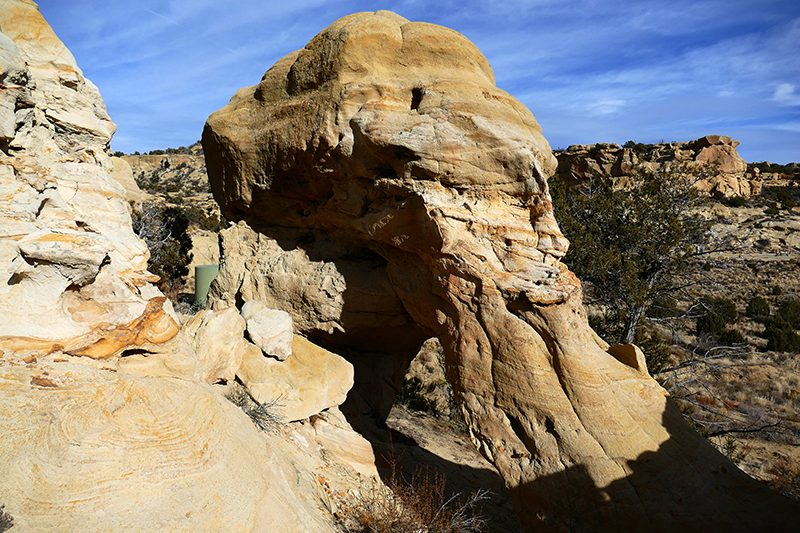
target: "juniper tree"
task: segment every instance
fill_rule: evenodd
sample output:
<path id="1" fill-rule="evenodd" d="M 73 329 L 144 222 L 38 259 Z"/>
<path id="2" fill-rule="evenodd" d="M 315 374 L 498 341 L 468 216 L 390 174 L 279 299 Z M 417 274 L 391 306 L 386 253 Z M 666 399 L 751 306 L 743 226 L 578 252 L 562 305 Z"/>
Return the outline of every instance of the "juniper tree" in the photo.
<path id="1" fill-rule="evenodd" d="M 593 322 L 608 342 L 632 343 L 648 308 L 695 283 L 697 279 L 689 267 L 691 259 L 708 251 L 710 243 L 710 223 L 698 211 L 707 199 L 694 185 L 712 174 L 715 168 L 675 164 L 662 166 L 654 170 L 644 166 L 635 166 L 625 178 L 594 175 L 578 186 L 569 188 L 556 176 L 550 182 L 554 210 L 563 233 L 572 243 L 564 260 L 581 280 L 589 282 L 588 299 L 603 311 Z"/>

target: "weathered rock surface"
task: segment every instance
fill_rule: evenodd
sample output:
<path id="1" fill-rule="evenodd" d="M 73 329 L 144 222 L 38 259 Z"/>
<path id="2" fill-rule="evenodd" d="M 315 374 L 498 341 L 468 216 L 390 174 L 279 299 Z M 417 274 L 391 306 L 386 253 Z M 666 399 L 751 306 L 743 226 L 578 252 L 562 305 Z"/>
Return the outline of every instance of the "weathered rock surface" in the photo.
<path id="1" fill-rule="evenodd" d="M 132 169 L 129 163 L 120 157 L 112 157 L 113 169 L 110 175 L 125 189 L 126 199 L 133 206 L 140 209 L 142 203 L 146 197 L 145 193 L 139 188 L 133 176 Z"/>
<path id="2" fill-rule="evenodd" d="M 699 190 L 706 192 L 718 191 L 727 197 L 737 196 L 752 197 L 761 194 L 762 181 L 757 173 L 748 173 L 747 162 L 741 158 L 736 150 L 739 143 L 727 136 L 717 135 L 709 135 L 698 139 L 686 142 L 661 143 L 652 145 L 640 145 L 641 149 L 622 148 L 614 143 L 598 143 L 590 145 L 571 145 L 565 150 L 555 151 L 558 161 L 558 175 L 569 184 L 585 180 L 592 172 L 611 177 L 624 177 L 634 165 L 640 164 L 653 168 L 672 162 L 681 162 L 696 165 L 717 165 L 718 173 L 708 179 L 698 182 L 697 186 Z"/>
<path id="3" fill-rule="evenodd" d="M 105 152 L 115 127 L 109 119 L 97 89 L 83 77 L 72 56 L 47 25 L 32 2 L 7 0 L 0 3 L 0 29 L 2 33 L 2 100 L 7 104 L 3 121 L 13 121 L 13 128 L 0 144 L 0 196 L 2 203 L 0 238 L 0 313 L 5 318 L 0 325 L 0 341 L 8 352 L 31 340 L 24 351 L 44 353 L 60 349 L 104 358 L 120 352 L 132 337 L 121 332 L 132 324 L 151 330 L 138 332 L 133 341 L 162 342 L 177 334 L 178 326 L 169 324 L 169 306 L 163 311 L 164 300 L 152 300 L 162 295 L 147 283 L 156 279 L 145 270 L 149 251 L 133 233 L 124 190 L 109 174 L 114 166 Z M 101 347 L 96 343 L 101 335 L 107 340 Z M 107 334 L 118 326 L 123 327 L 113 335 Z"/>
<path id="4" fill-rule="evenodd" d="M 297 497 L 312 487 L 303 486 L 291 465 L 281 455 L 297 454 L 283 439 L 258 432 L 247 417 L 208 385 L 175 379 L 139 378 L 69 363 L 45 363 L 35 366 L 0 366 L 0 466 L 0 500 L 14 520 L 14 531 L 235 531 L 262 532 L 333 531 L 320 517 L 314 497 Z"/>
<path id="5" fill-rule="evenodd" d="M 13 532 L 57 531 L 110 532 L 132 531 L 333 532 L 332 518 L 320 498 L 316 471 L 337 467 L 344 484 L 364 477 L 346 464 L 370 462 L 372 454 L 336 460 L 322 454 L 320 442 L 332 440 L 313 430 L 302 445 L 292 441 L 293 427 L 280 425 L 272 433 L 258 432 L 251 418 L 224 398 L 214 381 L 233 380 L 248 346 L 258 350 L 244 339 L 245 322 L 236 309 L 206 311 L 180 331 L 165 297 L 150 283 L 156 279 L 146 271 L 148 250 L 132 231 L 125 189 L 109 174 L 116 166 L 106 152 L 114 129 L 96 88 L 84 78 L 68 51 L 40 15 L 35 4 L 27 0 L 0 0 L 0 318 L 0 505 L 13 522 Z M 361 443 L 352 430 L 333 416 L 327 420 L 340 442 Z"/>
<path id="6" fill-rule="evenodd" d="M 299 336 L 294 336 L 292 347 L 292 356 L 284 361 L 264 356 L 259 348 L 251 344 L 245 350 L 242 363 L 237 375 L 248 388 L 256 401 L 262 404 L 274 405 L 284 419 L 291 421 L 301 420 L 343 403 L 353 385 L 353 366 L 343 358 L 319 347 Z"/>
<path id="7" fill-rule="evenodd" d="M 271 355 L 283 361 L 292 355 L 293 330 L 291 316 L 284 311 L 269 309 L 265 307 L 247 317 L 247 331 L 251 341 L 263 351 L 265 355 Z"/>
<path id="8" fill-rule="evenodd" d="M 747 477 L 686 425 L 663 391 L 625 350 L 611 350 L 588 328 L 578 280 L 558 261 L 568 247 L 554 220 L 546 180 L 558 165 L 531 114 L 524 106 L 496 87 L 488 62 L 466 38 L 449 30 L 378 11 L 344 17 L 314 38 L 303 50 L 288 55 L 269 70 L 258 85 L 240 90 L 226 107 L 210 117 L 202 138 L 213 192 L 227 218 L 242 221 L 223 238 L 221 273 L 210 297 L 220 306 L 256 298 L 292 314 L 297 330 L 354 359 L 371 360 L 378 379 L 356 380 L 356 389 L 390 387 L 410 345 L 419 346 L 427 335 L 441 338 L 449 377 L 475 443 L 503 476 L 528 531 L 638 531 L 787 529 L 798 507 Z M 292 264 L 300 274 L 285 290 Z"/>

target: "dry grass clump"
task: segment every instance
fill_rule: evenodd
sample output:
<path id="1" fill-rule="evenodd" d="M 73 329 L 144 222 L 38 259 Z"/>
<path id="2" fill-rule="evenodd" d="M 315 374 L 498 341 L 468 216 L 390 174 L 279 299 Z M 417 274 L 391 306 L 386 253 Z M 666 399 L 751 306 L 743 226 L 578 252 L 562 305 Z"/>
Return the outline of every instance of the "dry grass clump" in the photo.
<path id="1" fill-rule="evenodd" d="M 773 477 L 766 482 L 769 486 L 786 496 L 794 499 L 800 502 L 800 465 L 791 462 L 783 457 L 779 457 L 771 466 L 768 471 Z"/>
<path id="2" fill-rule="evenodd" d="M 347 533 L 471 533 L 481 531 L 487 521 L 477 513 L 477 504 L 488 499 L 489 491 L 480 490 L 468 496 L 458 493 L 448 496 L 445 489 L 447 476 L 435 472 L 431 474 L 428 469 L 416 469 L 409 482 L 399 472 L 398 459 L 390 460 L 391 476 L 386 485 L 373 487 L 369 492 L 361 493 L 352 491 L 349 495 L 333 493 L 325 479 L 320 477 L 319 482 L 330 498 L 337 503 L 335 515 L 341 528 Z"/>
<path id="3" fill-rule="evenodd" d="M 259 430 L 273 433 L 285 423 L 281 415 L 282 405 L 281 399 L 266 403 L 258 403 L 250 394 L 245 386 L 239 382 L 238 380 L 229 382 L 224 392 L 224 396 L 230 401 L 244 411 Z"/>
<path id="4" fill-rule="evenodd" d="M 6 513 L 4 510 L 4 506 L 0 504 L 0 533 L 10 530 L 13 526 L 14 521 L 10 514 Z"/>

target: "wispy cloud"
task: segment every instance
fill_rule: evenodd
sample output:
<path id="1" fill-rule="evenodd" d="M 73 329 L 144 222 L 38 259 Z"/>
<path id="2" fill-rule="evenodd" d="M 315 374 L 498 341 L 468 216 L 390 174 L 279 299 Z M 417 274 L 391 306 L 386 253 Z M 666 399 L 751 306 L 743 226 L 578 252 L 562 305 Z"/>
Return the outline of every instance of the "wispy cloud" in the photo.
<path id="1" fill-rule="evenodd" d="M 182 25 L 175 21 L 161 14 L 156 12 L 149 9 L 146 9 L 146 11 L 176 26 L 181 27 Z"/>
<path id="2" fill-rule="evenodd" d="M 695 138 L 710 133 L 730 134 L 743 142 L 738 151 L 749 159 L 800 160 L 800 146 L 786 128 L 800 120 L 800 3 L 790 0 L 621 0 L 615 3 L 597 0 L 500 0 L 493 2 L 442 0 L 229 0 L 141 0 L 135 3 L 98 0 L 39 0 L 41 11 L 75 55 L 85 74 L 97 84 L 119 129 L 113 143 L 116 150 L 133 151 L 184 145 L 197 139 L 207 116 L 224 105 L 239 87 L 254 84 L 279 57 L 299 48 L 336 19 L 353 12 L 390 9 L 407 18 L 448 26 L 470 38 L 490 60 L 499 85 L 532 109 L 554 147 L 575 143 L 674 140 Z"/>
<path id="3" fill-rule="evenodd" d="M 777 86 L 772 99 L 781 105 L 788 106 L 800 106 L 800 94 L 795 94 L 795 85 L 787 83 L 783 83 Z"/>

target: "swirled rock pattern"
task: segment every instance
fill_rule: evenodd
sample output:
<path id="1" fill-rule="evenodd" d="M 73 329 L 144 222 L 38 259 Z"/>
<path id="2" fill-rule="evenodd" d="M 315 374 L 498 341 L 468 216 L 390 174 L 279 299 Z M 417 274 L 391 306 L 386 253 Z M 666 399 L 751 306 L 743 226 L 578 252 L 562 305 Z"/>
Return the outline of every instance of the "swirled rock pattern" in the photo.
<path id="1" fill-rule="evenodd" d="M 250 417 L 224 398 L 216 381 L 233 382 L 247 347 L 260 351 L 244 339 L 245 321 L 234 308 L 203 312 L 181 330 L 165 297 L 150 283 L 158 279 L 147 272 L 148 249 L 132 230 L 125 189 L 109 174 L 115 167 L 106 150 L 115 128 L 95 87 L 83 77 L 73 58 L 29 0 L 0 0 L 0 417 L 0 505 L 17 532 L 159 532 L 163 531 L 298 532 L 333 532 L 331 516 L 320 501 L 314 469 L 337 463 L 333 454 L 323 456 L 323 442 L 354 443 L 363 453 L 366 443 L 330 412 L 322 416 L 327 427 L 276 426 L 271 433 L 259 432 Z M 342 465 L 353 464 L 370 477 L 360 459 L 340 452 Z M 341 404 L 350 384 L 345 380 L 333 396 Z M 319 402 L 317 410 L 305 408 L 306 417 L 336 404 Z M 340 468 L 342 479 L 359 475 L 352 467 Z"/>
<path id="2" fill-rule="evenodd" d="M 557 164 L 531 112 L 496 86 L 488 62 L 466 38 L 450 30 L 377 11 L 344 17 L 319 34 L 305 48 L 278 61 L 257 85 L 239 90 L 226 107 L 209 117 L 202 140 L 213 192 L 227 218 L 241 221 L 223 239 L 222 269 L 210 296 L 216 306 L 257 298 L 291 313 L 298 331 L 338 349 L 355 363 L 359 397 L 379 411 L 381 400 L 368 392 L 394 380 L 409 348 L 418 347 L 425 335 L 438 335 L 445 350 L 446 371 L 477 447 L 497 466 L 512 494 L 523 523 L 529 531 L 674 531 L 679 528 L 741 531 L 787 528 L 796 507 L 746 476 L 688 427 L 630 349 L 610 349 L 588 328 L 577 279 L 558 261 L 568 247 L 553 216 L 546 180 Z M 299 265 L 290 292 L 278 280 L 288 277 L 290 263 Z M 363 379 L 364 367 L 377 375 Z"/>

